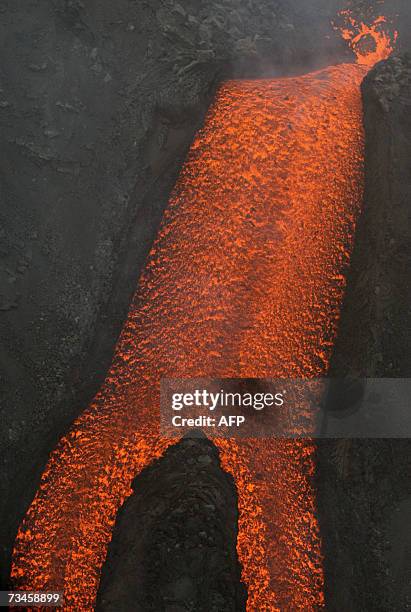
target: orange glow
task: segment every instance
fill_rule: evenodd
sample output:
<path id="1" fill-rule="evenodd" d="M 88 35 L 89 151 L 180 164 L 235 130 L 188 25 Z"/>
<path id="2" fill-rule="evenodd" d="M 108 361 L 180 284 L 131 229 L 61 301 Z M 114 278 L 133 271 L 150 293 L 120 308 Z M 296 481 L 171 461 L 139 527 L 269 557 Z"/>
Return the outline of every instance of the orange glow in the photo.
<path id="1" fill-rule="evenodd" d="M 159 382 L 162 377 L 314 377 L 326 373 L 334 339 L 363 188 L 363 137 L 360 83 L 367 69 L 357 65 L 342 65 L 297 78 L 228 82 L 221 87 L 203 128 L 196 137 L 175 188 L 120 337 L 109 374 L 97 397 L 78 419 L 50 457 L 39 488 L 16 538 L 12 575 L 16 588 L 65 591 L 65 610 L 76 612 L 93 610 L 101 570 L 117 511 L 130 492 L 132 479 L 174 441 L 159 438 Z M 312 610 L 322 608 L 324 598 L 322 558 L 313 480 L 315 446 L 311 441 L 243 440 L 217 440 L 224 468 L 233 474 L 238 490 L 240 509 L 238 551 L 249 593 L 249 612 Z"/>
<path id="2" fill-rule="evenodd" d="M 387 30 L 387 21 L 386 17 L 382 16 L 377 17 L 371 25 L 356 21 L 349 10 L 339 13 L 345 22 L 345 27 L 339 28 L 335 28 L 340 31 L 342 36 L 349 44 L 356 56 L 359 64 L 367 66 L 371 68 L 379 61 L 387 59 L 393 52 L 398 35 L 398 31 L 394 31 L 391 35 Z"/>

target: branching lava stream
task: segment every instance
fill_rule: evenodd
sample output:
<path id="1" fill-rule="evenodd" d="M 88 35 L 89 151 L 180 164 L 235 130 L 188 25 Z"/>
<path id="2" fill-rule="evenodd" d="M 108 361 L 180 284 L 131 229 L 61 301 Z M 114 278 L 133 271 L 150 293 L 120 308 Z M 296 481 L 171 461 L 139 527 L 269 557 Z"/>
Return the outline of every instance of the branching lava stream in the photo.
<path id="1" fill-rule="evenodd" d="M 363 188 L 363 134 L 360 83 L 368 67 L 364 65 L 344 64 L 297 78 L 226 82 L 220 89 L 203 128 L 196 137 L 170 201 L 158 237 L 152 249 L 115 352 L 113 363 L 103 388 L 52 453 L 35 498 L 17 535 L 12 574 L 16 588 L 65 591 L 65 610 L 93 610 L 101 570 L 118 508 L 129 494 L 132 480 L 148 463 L 161 456 L 171 441 L 158 437 L 159 383 L 161 377 L 313 377 L 325 374 L 337 329 L 339 312 Z M 249 593 L 249 612 L 311 610 L 323 607 L 323 567 L 314 488 L 314 443 L 309 441 L 249 440 L 217 440 L 224 469 L 233 474 L 238 489 L 240 513 L 238 551 Z"/>

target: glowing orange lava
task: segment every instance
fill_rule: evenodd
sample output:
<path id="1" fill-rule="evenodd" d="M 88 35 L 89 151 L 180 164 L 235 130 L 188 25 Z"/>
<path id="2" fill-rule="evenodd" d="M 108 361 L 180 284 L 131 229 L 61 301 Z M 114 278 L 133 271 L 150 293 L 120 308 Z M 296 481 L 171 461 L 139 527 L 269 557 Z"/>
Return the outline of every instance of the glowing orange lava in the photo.
<path id="1" fill-rule="evenodd" d="M 106 381 L 91 406 L 85 410 L 51 456 L 35 498 L 17 535 L 12 574 L 16 588 L 65 591 L 66 611 L 93 610 L 101 570 L 118 508 L 130 493 L 131 481 L 148 463 L 161 456 L 171 441 L 158 437 L 159 407 L 159 382 L 162 377 L 315 377 L 326 372 L 333 344 L 363 187 L 363 138 L 360 84 L 367 68 L 345 64 L 297 78 L 227 82 L 220 89 L 203 128 L 197 136 L 179 178 L 135 296 Z M 315 446 L 311 441 L 243 440 L 217 440 L 224 468 L 233 474 L 238 488 L 240 512 L 238 550 L 249 592 L 248 610 L 253 612 L 321 609 L 324 597 L 322 559 L 313 482 Z"/>
<path id="2" fill-rule="evenodd" d="M 361 65 L 372 67 L 378 62 L 387 59 L 393 52 L 398 35 L 398 31 L 394 31 L 392 35 L 386 30 L 387 22 L 386 17 L 382 16 L 377 17 L 372 25 L 368 25 L 355 19 L 350 11 L 343 11 L 339 14 L 344 18 L 345 23 L 345 27 L 341 28 L 337 28 L 340 32 L 342 36 L 349 44 L 357 58 L 357 62 Z M 367 42 L 371 42 L 372 49 L 368 49 Z"/>

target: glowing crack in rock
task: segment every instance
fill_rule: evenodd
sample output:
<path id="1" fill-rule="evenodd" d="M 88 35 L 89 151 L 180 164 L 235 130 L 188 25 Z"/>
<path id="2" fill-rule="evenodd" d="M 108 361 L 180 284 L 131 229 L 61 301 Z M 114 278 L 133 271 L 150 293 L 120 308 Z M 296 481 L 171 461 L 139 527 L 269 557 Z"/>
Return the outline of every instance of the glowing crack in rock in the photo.
<path id="1" fill-rule="evenodd" d="M 162 377 L 315 377 L 326 373 L 335 336 L 356 223 L 362 201 L 364 141 L 360 84 L 368 67 L 346 63 L 297 78 L 227 82 L 222 85 L 184 164 L 130 309 L 107 379 L 91 405 L 86 409 L 52 453 L 38 491 L 19 530 L 15 546 L 12 576 L 16 588 L 65 591 L 65 611 L 93 610 L 102 565 L 118 509 L 131 492 L 131 482 L 144 467 L 162 455 L 171 441 L 159 438 L 159 382 Z M 249 594 L 248 611 L 287 611 L 320 609 L 324 600 L 322 553 L 313 480 L 315 468 L 315 444 L 309 441 L 267 440 L 217 440 L 223 467 L 235 477 L 240 509 L 238 551 Z"/>

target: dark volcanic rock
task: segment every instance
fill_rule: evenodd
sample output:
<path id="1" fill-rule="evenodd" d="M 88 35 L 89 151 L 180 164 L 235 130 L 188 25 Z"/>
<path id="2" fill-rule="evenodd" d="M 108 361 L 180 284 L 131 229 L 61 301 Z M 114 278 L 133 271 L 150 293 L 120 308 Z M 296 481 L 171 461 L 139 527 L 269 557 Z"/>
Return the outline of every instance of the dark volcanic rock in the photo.
<path id="1" fill-rule="evenodd" d="M 410 296 L 411 244 L 410 223 L 411 181 L 410 167 L 411 153 L 411 57 L 397 56 L 379 64 L 369 73 L 363 84 L 364 116 L 366 139 L 366 178 L 364 208 L 358 227 L 344 308 L 331 371 L 332 375 L 360 377 L 409 377 L 411 371 Z M 411 609 L 410 575 L 411 563 L 411 542 L 409 526 L 409 511 L 411 499 L 411 442 L 406 440 L 339 440 L 322 442 L 319 446 L 319 503 L 325 555 L 327 610 L 399 612 Z"/>
<path id="2" fill-rule="evenodd" d="M 410 319 L 411 289 L 411 247 L 410 224 L 411 181 L 410 174 L 411 138 L 411 57 L 407 56 L 396 57 L 381 63 L 368 74 L 363 84 L 364 114 L 366 137 L 366 177 L 364 207 L 358 226 L 339 340 L 335 357 L 335 366 L 346 373 L 362 376 L 409 376 L 411 369 L 411 323 Z"/>
<path id="3" fill-rule="evenodd" d="M 237 522 L 237 499 L 233 479 L 221 470 L 217 450 L 207 439 L 186 439 L 168 450 L 162 459 L 144 471 L 134 482 L 134 493 L 125 503 L 118 515 L 106 562 L 103 568 L 96 610 L 100 612 L 176 612 L 180 610 L 196 612 L 238 612 L 245 610 L 246 591 L 240 580 L 240 570 L 236 554 Z"/>

